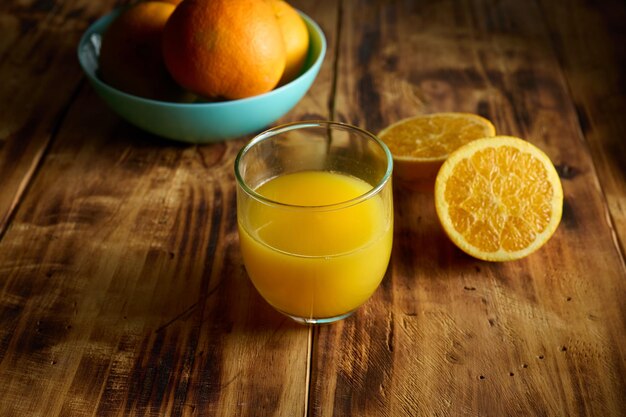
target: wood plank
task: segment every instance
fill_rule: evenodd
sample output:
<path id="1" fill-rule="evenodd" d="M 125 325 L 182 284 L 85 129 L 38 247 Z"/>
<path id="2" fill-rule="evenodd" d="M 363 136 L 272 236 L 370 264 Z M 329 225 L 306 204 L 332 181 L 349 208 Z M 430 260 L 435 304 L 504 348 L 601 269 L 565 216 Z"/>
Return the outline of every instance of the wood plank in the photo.
<path id="1" fill-rule="evenodd" d="M 73 102 L 0 243 L 0 415 L 57 416 L 184 415 L 305 415 L 311 331 L 278 314 L 257 295 L 244 270 L 238 245 L 233 164 L 235 155 L 248 138 L 204 146 L 190 146 L 162 140 L 133 128 L 106 108 L 88 85 L 84 85 Z M 320 7 L 310 0 L 296 3 L 320 23 L 329 36 L 329 55 L 310 94 L 281 121 L 327 117 L 333 77 L 333 34 L 337 15 L 335 7 Z M 35 65 L 27 57 L 23 65 Z M 72 76 L 61 89 L 74 82 Z"/>
<path id="2" fill-rule="evenodd" d="M 521 136 L 545 150 L 561 172 L 565 195 L 563 222 L 550 242 L 536 253 L 520 261 L 500 264 L 481 262 L 464 255 L 449 242 L 438 224 L 431 195 L 395 188 L 395 237 L 391 265 L 382 286 L 370 301 L 349 320 L 316 330 L 312 371 L 311 416 L 345 415 L 374 416 L 415 415 L 452 416 L 506 415 L 623 416 L 623 395 L 626 391 L 624 345 L 626 278 L 621 256 L 613 242 L 605 206 L 592 161 L 583 143 L 577 114 L 541 14 L 547 12 L 531 3 L 494 1 L 472 2 L 354 2 L 343 2 L 336 103 L 337 117 L 375 131 L 400 118 L 433 111 L 471 111 L 492 119 L 500 133 Z"/>
<path id="3" fill-rule="evenodd" d="M 582 132 L 589 146 L 621 247 L 622 255 L 626 254 L 626 142 L 624 138 L 625 127 L 623 117 L 626 112 L 626 84 L 623 77 L 626 72 L 626 35 L 623 29 L 623 23 L 626 19 L 626 4 L 622 1 L 605 1 L 595 4 L 573 0 L 566 2 L 540 1 L 553 43 L 557 46 L 557 55 L 564 68 L 564 73 L 573 98 Z"/>
<path id="4" fill-rule="evenodd" d="M 51 139 L 59 128 L 81 82 L 82 77 L 76 56 L 76 48 L 80 35 L 90 20 L 110 7 L 111 2 L 99 2 L 94 6 L 87 6 L 91 2 L 20 2 L 4 1 L 0 7 L 0 29 L 3 34 L 0 44 L 0 95 L 2 99 L 2 110 L 0 114 L 0 237 L 5 229 L 12 213 L 19 202 Z"/>

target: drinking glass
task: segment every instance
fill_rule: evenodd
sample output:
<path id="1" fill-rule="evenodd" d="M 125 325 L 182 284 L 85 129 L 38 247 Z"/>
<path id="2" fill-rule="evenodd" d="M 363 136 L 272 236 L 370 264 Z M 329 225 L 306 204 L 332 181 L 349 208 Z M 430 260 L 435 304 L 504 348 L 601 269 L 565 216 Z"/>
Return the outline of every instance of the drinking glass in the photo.
<path id="1" fill-rule="evenodd" d="M 373 134 L 351 125 L 328 121 L 308 121 L 282 125 L 259 134 L 240 150 L 235 162 L 235 172 L 237 184 L 237 216 L 241 251 L 248 275 L 261 296 L 277 310 L 299 322 L 308 324 L 329 323 L 348 317 L 374 293 L 384 276 L 389 262 L 393 237 L 392 157 L 386 145 Z"/>

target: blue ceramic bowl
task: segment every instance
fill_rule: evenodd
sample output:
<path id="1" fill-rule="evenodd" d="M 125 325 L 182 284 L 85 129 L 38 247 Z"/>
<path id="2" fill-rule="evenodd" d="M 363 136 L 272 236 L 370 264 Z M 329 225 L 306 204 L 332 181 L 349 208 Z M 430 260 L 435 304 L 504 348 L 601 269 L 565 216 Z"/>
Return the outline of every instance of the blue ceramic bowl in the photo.
<path id="1" fill-rule="evenodd" d="M 83 35 L 78 46 L 78 59 L 91 84 L 97 93 L 112 109 L 126 120 L 142 129 L 160 136 L 189 143 L 209 143 L 239 137 L 262 130 L 293 108 L 309 89 L 318 73 L 326 52 L 326 40 L 320 27 L 309 17 L 301 13 L 310 34 L 310 45 L 305 67 L 302 74 L 294 80 L 265 94 L 243 99 L 218 102 L 196 103 L 178 103 L 146 99 L 123 92 L 104 83 L 97 74 L 99 53 L 102 34 L 121 10 L 116 10 L 93 23 Z"/>

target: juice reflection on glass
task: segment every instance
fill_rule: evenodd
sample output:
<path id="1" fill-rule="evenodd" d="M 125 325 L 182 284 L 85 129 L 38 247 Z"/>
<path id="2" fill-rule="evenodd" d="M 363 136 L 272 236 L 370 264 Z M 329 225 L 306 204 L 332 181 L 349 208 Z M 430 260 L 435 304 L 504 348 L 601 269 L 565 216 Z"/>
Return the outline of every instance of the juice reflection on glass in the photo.
<path id="1" fill-rule="evenodd" d="M 391 157 L 386 147 L 370 134 L 350 126 L 328 122 L 311 122 L 275 128 L 258 137 L 242 150 L 236 161 L 238 185 L 238 221 L 241 249 L 247 272 L 258 291 L 276 309 L 301 322 L 311 323 L 330 322 L 346 317 L 369 298 L 380 284 L 388 265 L 392 243 Z"/>

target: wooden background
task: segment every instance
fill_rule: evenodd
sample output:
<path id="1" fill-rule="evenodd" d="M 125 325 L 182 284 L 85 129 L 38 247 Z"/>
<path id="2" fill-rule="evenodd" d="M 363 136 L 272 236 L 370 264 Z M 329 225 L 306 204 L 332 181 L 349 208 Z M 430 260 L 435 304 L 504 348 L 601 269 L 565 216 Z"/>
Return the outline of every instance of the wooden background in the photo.
<path id="1" fill-rule="evenodd" d="M 549 243 L 527 259 L 503 264 L 482 263 L 463 254 L 448 241 L 437 222 L 431 195 L 395 188 L 395 243 L 390 266 L 381 288 L 353 317 L 331 326 L 303 327 L 274 312 L 256 293 L 243 269 L 236 226 L 233 162 L 238 149 L 252 136 L 212 145 L 191 146 L 160 139 L 134 128 L 107 109 L 82 76 L 75 54 L 79 37 L 91 22 L 125 1 L 3 0 L 0 8 L 0 416 L 626 416 L 626 78 L 626 5 L 618 0 L 591 2 L 582 0 L 338 1 L 295 0 L 291 3 L 319 22 L 330 46 L 322 69 L 309 94 L 280 122 L 318 118 L 350 122 L 375 132 L 403 117 L 437 111 L 471 111 L 492 119 L 499 133 L 520 136 L 541 147 L 555 163 L 563 181 L 565 201 L 562 223 Z"/>

